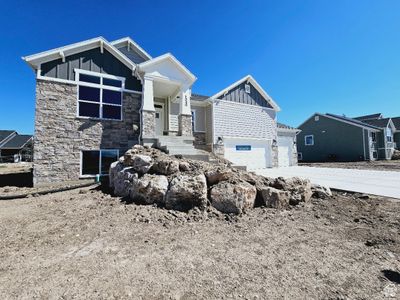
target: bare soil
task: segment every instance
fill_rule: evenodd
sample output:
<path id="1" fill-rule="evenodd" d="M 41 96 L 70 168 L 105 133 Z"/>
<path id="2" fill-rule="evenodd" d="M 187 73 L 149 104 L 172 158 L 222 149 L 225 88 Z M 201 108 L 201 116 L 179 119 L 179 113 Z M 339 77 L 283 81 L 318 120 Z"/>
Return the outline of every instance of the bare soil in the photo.
<path id="1" fill-rule="evenodd" d="M 381 160 L 378 161 L 370 161 L 348 162 L 317 162 L 313 163 L 311 162 L 303 163 L 299 163 L 300 166 L 323 167 L 330 168 L 360 169 L 371 170 L 399 171 L 400 171 L 400 160 L 387 160 L 389 161 Z"/>
<path id="2" fill-rule="evenodd" d="M 256 208 L 241 216 L 223 215 L 211 209 L 204 213 L 194 209 L 188 213 L 170 211 L 160 208 L 127 203 L 96 190 L 80 189 L 71 191 L 9 201 L 0 201 L 0 299 L 242 299 L 371 299 L 400 298 L 400 203 L 377 197 L 361 199 L 349 194 L 336 194 L 330 199 L 313 201 L 309 204 L 282 211 L 264 208 Z"/>

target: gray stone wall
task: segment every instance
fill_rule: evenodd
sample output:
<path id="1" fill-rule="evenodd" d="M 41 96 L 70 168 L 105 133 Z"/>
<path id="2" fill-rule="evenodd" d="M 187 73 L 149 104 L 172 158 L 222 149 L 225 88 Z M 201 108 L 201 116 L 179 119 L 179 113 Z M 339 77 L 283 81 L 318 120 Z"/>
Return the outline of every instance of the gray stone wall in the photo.
<path id="1" fill-rule="evenodd" d="M 123 98 L 123 121 L 86 119 L 77 117 L 77 89 L 75 85 L 38 80 L 36 86 L 35 132 L 34 141 L 34 182 L 36 186 L 48 183 L 79 179 L 80 173 L 80 156 L 82 150 L 115 149 L 119 149 L 121 154 L 128 148 L 138 142 L 140 127 L 139 115 L 140 103 L 140 95 L 124 93 Z"/>
<path id="2" fill-rule="evenodd" d="M 191 115 L 186 115 L 180 114 L 179 117 L 179 135 L 186 136 L 191 136 L 192 134 L 192 119 Z"/>
<path id="3" fill-rule="evenodd" d="M 206 133 L 204 132 L 193 132 L 194 139 L 193 144 L 196 149 L 199 149 L 209 151 L 211 152 L 211 145 L 207 145 L 206 140 Z"/>
<path id="4" fill-rule="evenodd" d="M 272 154 L 271 152 L 272 158 L 272 167 L 277 167 L 279 166 L 278 157 L 278 147 L 277 145 L 273 145 L 271 146 L 272 150 Z"/>
<path id="5" fill-rule="evenodd" d="M 144 138 L 154 138 L 155 136 L 155 111 L 149 111 L 143 110 L 142 113 L 142 117 L 143 131 L 142 133 Z"/>

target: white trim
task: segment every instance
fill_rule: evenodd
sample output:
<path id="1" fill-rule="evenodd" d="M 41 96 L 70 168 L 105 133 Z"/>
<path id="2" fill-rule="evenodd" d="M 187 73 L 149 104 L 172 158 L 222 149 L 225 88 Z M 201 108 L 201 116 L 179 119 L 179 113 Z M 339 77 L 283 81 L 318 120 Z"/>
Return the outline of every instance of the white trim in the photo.
<path id="1" fill-rule="evenodd" d="M 328 118 L 345 123 L 351 125 L 369 130 L 371 130 L 375 132 L 379 132 L 380 130 L 381 129 L 376 129 L 372 127 L 366 126 L 362 126 L 364 125 L 354 123 L 338 118 L 328 115 L 319 113 L 315 113 L 312 115 L 302 123 L 297 127 L 299 128 L 301 127 L 305 124 L 311 119 L 315 116 L 317 115 Z M 359 122 L 361 121 L 355 120 Z"/>
<path id="2" fill-rule="evenodd" d="M 79 118 L 95 119 L 102 120 L 108 120 L 123 121 L 123 94 L 124 80 L 116 79 L 121 81 L 122 88 L 113 87 L 103 84 L 103 78 L 110 79 L 109 75 L 100 73 L 88 71 L 80 72 L 83 70 L 77 69 L 73 70 L 76 72 L 75 80 L 77 84 L 77 102 L 76 113 L 77 111 L 76 117 Z M 99 102 L 93 101 L 83 100 L 79 99 L 79 90 L 80 86 L 84 86 L 96 88 L 100 90 L 100 97 Z M 99 105 L 99 117 L 81 116 L 79 110 L 79 102 Z M 121 104 L 103 103 L 103 90 L 108 90 L 117 91 L 121 93 Z M 120 107 L 120 119 L 104 118 L 103 115 L 103 109 L 104 105 L 109 106 L 113 106 Z M 100 84 L 94 83 L 89 83 L 80 81 L 80 74 L 89 75 L 95 76 L 100 78 Z M 117 78 L 116 76 L 111 79 Z"/>
<path id="3" fill-rule="evenodd" d="M 250 104 L 236 102 L 227 100 L 217 99 L 213 99 L 213 103 L 217 103 L 222 102 L 231 104 L 235 105 L 248 106 L 254 107 L 254 105 Z M 277 111 L 273 108 L 266 107 L 260 106 L 261 109 L 266 110 L 271 110 L 276 112 Z"/>
<path id="4" fill-rule="evenodd" d="M 304 138 L 304 142 L 305 146 L 314 146 L 314 135 L 305 135 Z M 312 137 L 312 142 L 311 144 L 307 144 L 307 137 Z"/>
<path id="5" fill-rule="evenodd" d="M 139 70 L 146 72 L 146 69 L 151 66 L 159 63 L 163 61 L 168 60 L 170 61 L 184 73 L 189 80 L 189 83 L 192 84 L 197 80 L 196 76 L 195 76 L 179 61 L 170 53 L 165 54 L 157 57 L 147 61 L 143 62 L 142 63 L 138 65 Z"/>
<path id="6" fill-rule="evenodd" d="M 33 68 L 37 70 L 40 64 L 59 59 L 61 55 L 61 57 L 65 57 L 70 56 L 74 54 L 93 49 L 100 47 L 100 48 L 104 47 L 106 49 L 115 57 L 128 67 L 130 69 L 134 71 L 136 67 L 134 63 L 121 52 L 101 36 L 95 38 L 76 43 L 61 47 L 42 52 L 35 54 L 23 57 L 21 58 L 25 61 Z"/>
<path id="7" fill-rule="evenodd" d="M 62 79 L 51 77 L 39 75 L 38 74 L 36 78 L 39 80 L 50 81 L 51 81 L 59 83 L 74 85 L 75 85 L 79 84 L 74 80 L 70 80 Z M 141 95 L 142 93 L 141 91 L 137 91 L 123 88 L 122 91 L 126 93 L 132 93 Z M 89 83 L 83 82 L 83 86 L 84 85 L 90 86 L 91 83 Z M 114 88 L 120 90 L 122 89 L 120 88 L 109 86 L 112 90 Z"/>
<path id="8" fill-rule="evenodd" d="M 267 101 L 273 108 L 277 112 L 281 110 L 279 106 L 276 103 L 265 91 L 251 75 L 248 75 L 235 82 L 229 86 L 212 96 L 209 98 L 215 99 L 226 93 L 233 88 L 242 83 L 246 81 L 252 83 L 252 84 L 256 89 Z"/>
<path id="9" fill-rule="evenodd" d="M 140 56 L 145 59 L 152 59 L 152 57 L 132 39 L 129 37 L 126 37 L 110 42 L 110 44 L 118 48 L 121 44 L 122 45 L 126 44 L 128 48 L 128 52 L 129 51 L 131 46 L 133 46 Z"/>
<path id="10" fill-rule="evenodd" d="M 196 118 L 196 109 L 193 109 L 192 107 L 191 111 L 191 115 L 193 126 L 193 132 L 200 132 L 196 130 L 198 129 L 197 128 L 196 123 L 197 125 Z"/>
<path id="11" fill-rule="evenodd" d="M 363 142 L 364 159 L 364 160 L 368 159 L 366 157 L 365 140 L 365 130 L 366 129 L 362 128 Z"/>
<path id="12" fill-rule="evenodd" d="M 259 138 L 243 136 L 231 136 L 223 135 L 225 136 L 221 136 L 224 140 L 224 138 L 233 139 L 245 139 L 250 140 L 267 141 L 273 141 L 273 139 L 269 138 Z"/>
<path id="13" fill-rule="evenodd" d="M 80 173 L 79 177 L 82 178 L 92 178 L 98 175 L 103 176 L 108 176 L 108 174 L 101 174 L 101 166 L 102 168 L 101 161 L 101 153 L 104 151 L 116 151 L 117 153 L 117 160 L 119 156 L 119 149 L 95 149 L 93 150 L 80 150 Z M 83 152 L 85 151 L 98 151 L 99 153 L 99 169 L 98 169 L 100 173 L 92 175 L 88 174 L 83 175 L 82 173 L 83 159 Z"/>
<path id="14" fill-rule="evenodd" d="M 92 71 L 84 70 L 85 69 L 74 68 L 74 72 L 77 74 L 82 74 L 89 75 L 93 76 L 106 78 L 110 79 L 119 80 L 123 82 L 123 83 L 127 80 L 125 79 L 127 78 L 114 75 L 103 73 L 96 72 Z M 76 76 L 75 79 L 76 81 Z"/>

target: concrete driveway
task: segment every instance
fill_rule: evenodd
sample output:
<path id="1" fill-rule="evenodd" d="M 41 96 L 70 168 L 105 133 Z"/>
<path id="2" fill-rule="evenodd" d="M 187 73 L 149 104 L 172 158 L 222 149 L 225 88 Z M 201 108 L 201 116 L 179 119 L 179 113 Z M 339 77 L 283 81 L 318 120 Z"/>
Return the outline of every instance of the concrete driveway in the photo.
<path id="1" fill-rule="evenodd" d="M 281 176 L 286 178 L 295 176 L 308 179 L 313 183 L 344 190 L 371 194 L 396 198 L 400 199 L 400 172 L 392 171 L 384 171 L 364 170 L 352 169 L 330 168 L 324 168 L 300 166 L 290 167 L 262 169 L 254 170 L 257 174 L 270 177 L 277 177 Z"/>

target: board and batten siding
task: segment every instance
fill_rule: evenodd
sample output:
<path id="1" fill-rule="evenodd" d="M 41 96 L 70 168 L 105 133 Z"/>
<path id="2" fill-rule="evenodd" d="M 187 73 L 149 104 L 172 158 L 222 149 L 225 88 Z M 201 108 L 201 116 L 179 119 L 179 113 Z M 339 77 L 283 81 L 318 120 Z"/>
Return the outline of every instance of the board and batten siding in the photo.
<path id="1" fill-rule="evenodd" d="M 272 108 L 272 107 L 269 103 L 254 87 L 251 83 L 247 83 L 250 85 L 250 93 L 246 93 L 245 88 L 246 82 L 243 82 L 230 90 L 224 95 L 220 96 L 219 99 L 229 101 L 246 104 L 264 107 Z"/>
<path id="2" fill-rule="evenodd" d="M 62 62 L 62 58 L 41 64 L 41 75 L 43 76 L 74 81 L 75 79 L 75 74 L 74 69 L 79 69 L 123 77 L 125 78 L 125 88 L 131 90 L 142 91 L 141 81 L 132 75 L 132 71 L 104 48 L 102 54 L 100 48 L 96 48 L 89 50 L 65 57 L 65 62 Z"/>
<path id="3" fill-rule="evenodd" d="M 237 102 L 220 100 L 213 103 L 214 117 L 214 143 L 216 143 L 219 137 L 242 137 L 262 139 L 271 140 L 276 139 L 277 134 L 277 130 L 275 118 L 276 114 L 274 110 L 263 107 L 238 103 Z"/>
<path id="4" fill-rule="evenodd" d="M 131 49 L 129 49 L 129 51 L 127 46 L 123 46 L 125 47 L 121 47 L 117 49 L 121 52 L 133 62 L 136 64 L 139 64 L 147 60 Z"/>

